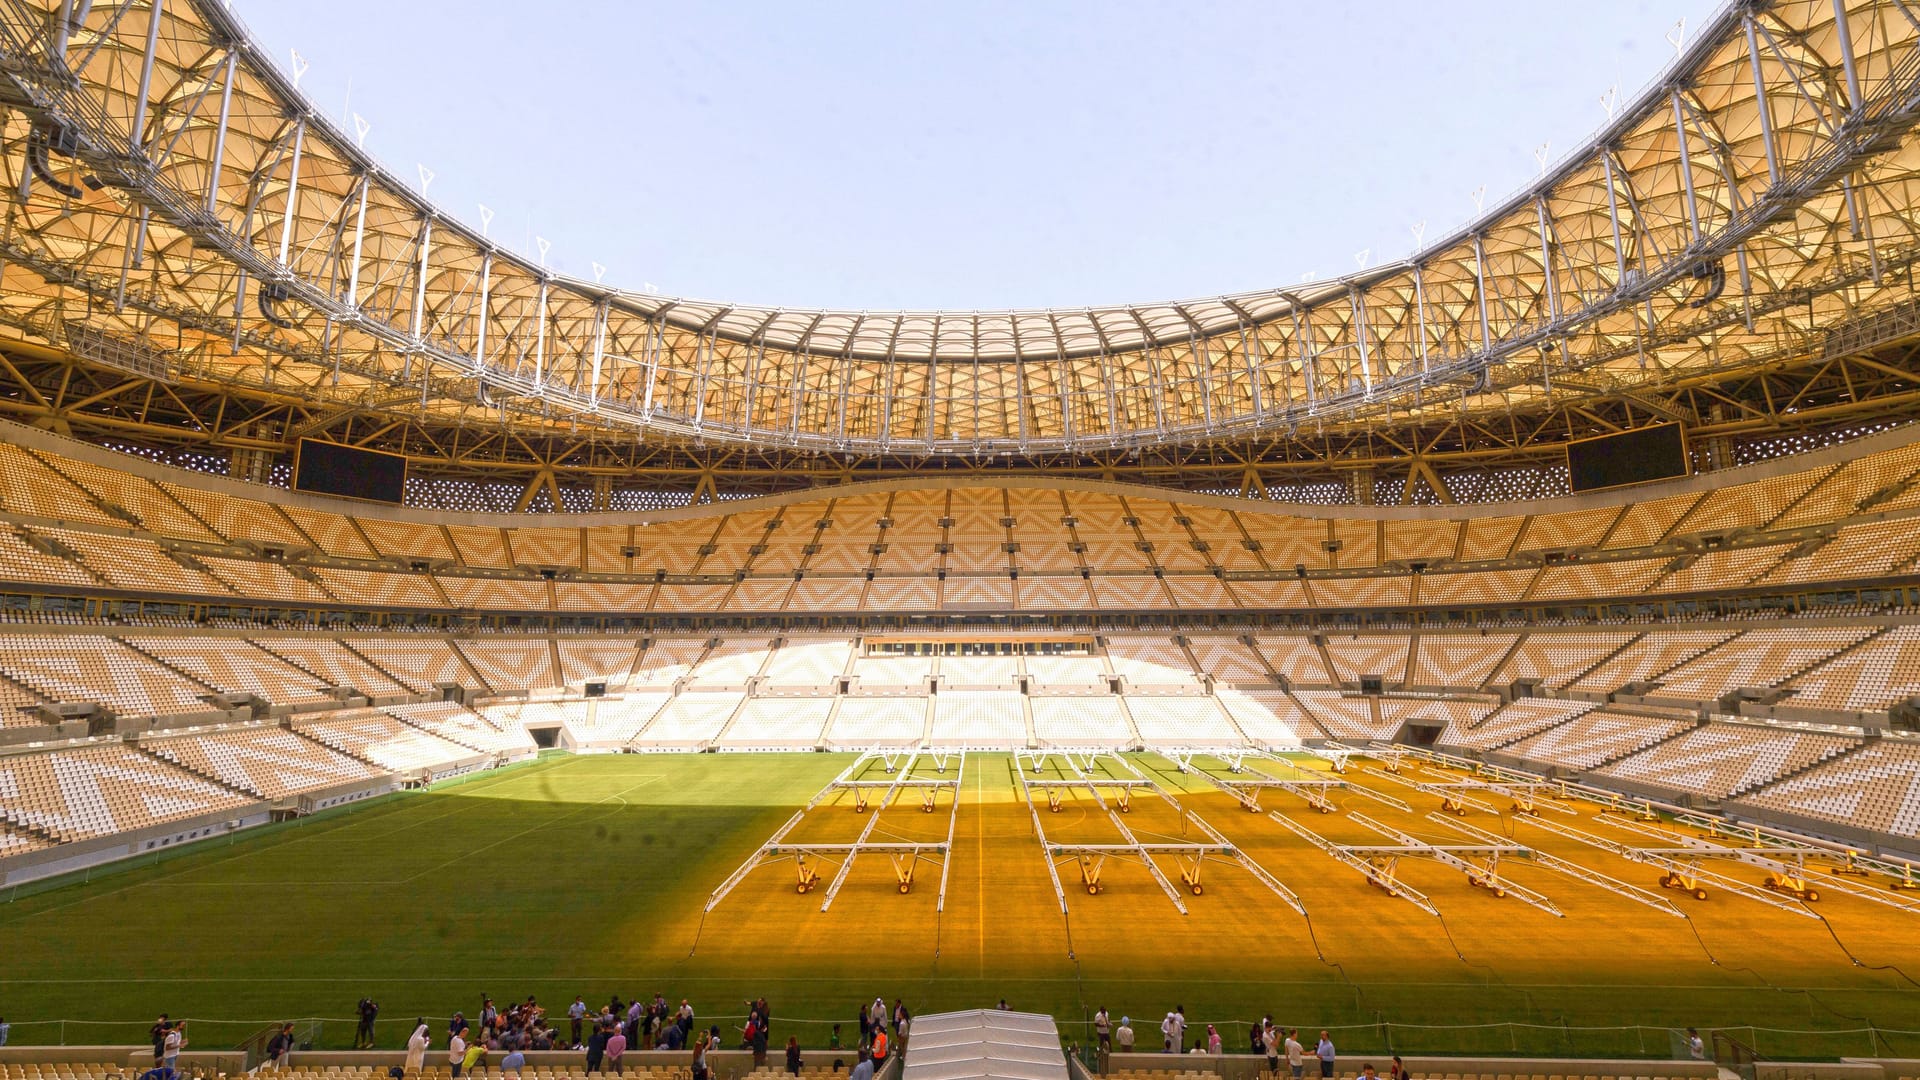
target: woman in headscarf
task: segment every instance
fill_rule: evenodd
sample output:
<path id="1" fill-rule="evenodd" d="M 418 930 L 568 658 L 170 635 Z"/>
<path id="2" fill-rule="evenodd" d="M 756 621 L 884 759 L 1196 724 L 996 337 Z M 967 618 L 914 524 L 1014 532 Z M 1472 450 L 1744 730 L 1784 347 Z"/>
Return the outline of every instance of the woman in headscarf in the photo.
<path id="1" fill-rule="evenodd" d="M 405 1061 L 405 1071 L 410 1076 L 416 1076 L 422 1072 L 426 1053 L 429 1046 L 429 1025 L 421 1018 L 407 1045 L 407 1055 Z"/>

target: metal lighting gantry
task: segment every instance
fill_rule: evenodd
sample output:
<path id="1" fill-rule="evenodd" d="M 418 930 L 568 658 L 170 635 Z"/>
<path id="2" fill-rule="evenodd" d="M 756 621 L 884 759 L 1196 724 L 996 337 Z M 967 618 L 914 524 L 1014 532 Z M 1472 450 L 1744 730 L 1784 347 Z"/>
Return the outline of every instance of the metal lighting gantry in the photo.
<path id="1" fill-rule="evenodd" d="M 889 856 L 901 894 L 910 893 L 917 868 L 923 862 L 936 863 L 942 868 L 935 912 L 943 911 L 959 798 L 965 765 L 965 753 L 926 753 L 941 775 L 939 779 L 913 777 L 913 770 L 923 752 L 876 748 L 863 753 L 768 839 L 711 894 L 704 910 L 710 912 L 757 868 L 791 859 L 796 866 L 796 891 L 805 895 L 819 885 L 818 863 L 837 863 L 838 868 L 827 889 L 819 910 L 827 912 L 861 853 L 879 853 Z M 906 789 L 922 793 L 922 811 L 932 813 L 941 790 L 952 792 L 947 838 L 942 842 L 874 841 L 870 839 L 887 807 Z M 851 791 L 856 813 L 871 813 L 857 839 L 850 842 L 790 842 L 786 839 L 825 799 Z M 878 761 L 893 779 L 877 781 L 859 779 L 863 770 Z M 944 778 L 949 761 L 955 765 L 952 779 Z M 880 792 L 876 805 L 871 796 L 876 789 Z"/>
<path id="2" fill-rule="evenodd" d="M 1347 790 L 1404 811 L 1410 811 L 1410 806 L 1394 798 L 1342 780 L 1311 776 L 1290 760 L 1268 752 L 1241 748 L 1230 750 L 1190 748 L 1158 751 L 1173 762 L 1179 771 L 1197 776 L 1233 797 L 1250 813 L 1263 812 L 1260 797 L 1262 790 L 1277 789 L 1299 796 L 1311 807 L 1323 813 L 1334 813 L 1338 809 L 1326 793 L 1335 789 Z M 1192 763 L 1197 756 L 1208 756 L 1220 759 L 1227 765 L 1230 775 L 1225 777 L 1202 770 Z M 1262 769 L 1247 769 L 1247 758 L 1280 766 L 1302 775 L 1282 778 Z"/>
<path id="3" fill-rule="evenodd" d="M 1102 891 L 1101 875 L 1108 857 L 1117 857 L 1143 865 L 1183 916 L 1189 912 L 1179 891 L 1157 866 L 1154 855 L 1172 856 L 1179 862 L 1181 882 L 1195 897 L 1203 893 L 1202 869 L 1208 857 L 1219 857 L 1242 868 L 1300 914 L 1306 913 L 1297 895 L 1198 816 L 1182 808 L 1176 799 L 1119 753 L 1105 750 L 1064 750 L 1016 751 L 1016 771 L 1063 915 L 1069 910 L 1057 865 L 1073 861 L 1090 896 Z M 1050 813 L 1060 810 L 1059 791 L 1086 791 L 1106 815 L 1121 839 L 1118 844 L 1061 843 L 1048 839 L 1034 796 L 1035 790 L 1045 792 Z M 1160 798 L 1178 815 L 1183 835 L 1190 828 L 1202 834 L 1203 840 L 1140 840 L 1101 795 L 1102 790 L 1118 790 L 1130 801 L 1133 791 L 1143 789 Z M 1068 779 L 1033 781 L 1027 775 L 1029 768 L 1038 773 L 1049 757 L 1059 757 Z M 1127 776 L 1095 775 L 1094 768 L 1105 768 L 1110 761 Z"/>

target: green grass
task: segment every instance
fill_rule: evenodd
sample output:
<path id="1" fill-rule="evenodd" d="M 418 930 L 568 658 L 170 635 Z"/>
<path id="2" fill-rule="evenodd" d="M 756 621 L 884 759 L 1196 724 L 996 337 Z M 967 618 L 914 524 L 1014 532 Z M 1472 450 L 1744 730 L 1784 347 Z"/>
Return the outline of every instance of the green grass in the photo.
<path id="1" fill-rule="evenodd" d="M 1820 907 L 1833 929 L 1736 898 L 1716 899 L 1679 920 L 1540 872 L 1513 871 L 1567 910 L 1563 920 L 1488 896 L 1432 865 L 1403 868 L 1445 913 L 1444 924 L 1361 883 L 1356 874 L 1194 781 L 1162 773 L 1184 801 L 1301 894 L 1311 925 L 1230 866 L 1209 864 L 1206 892 L 1183 918 L 1140 867 L 1110 862 L 1103 895 L 1088 897 L 1064 865 L 1070 915 L 1063 919 L 1005 755 L 969 759 L 944 912 L 933 909 L 939 867 L 921 867 L 913 894 L 900 896 L 885 857 L 863 857 L 829 913 L 817 911 L 824 890 L 797 895 L 789 864 L 761 870 L 703 919 L 706 894 L 849 760 L 844 754 L 560 756 L 251 833 L 0 902 L 0 1006 L 17 1042 L 138 1043 L 156 1012 L 195 1018 L 196 1046 L 218 1049 L 281 1017 L 327 1017 L 324 1042 L 345 1045 L 359 996 L 382 1001 L 381 1042 L 398 1046 L 413 1019 L 532 993 L 554 1009 L 581 992 L 592 1002 L 660 991 L 728 1027 L 745 997 L 762 995 L 807 1045 L 824 1045 L 828 1025 L 879 994 L 924 1012 L 1009 1002 L 1059 1017 L 1067 1029 L 1101 1005 L 1132 1015 L 1145 1043 L 1173 1003 L 1241 1045 L 1246 1021 L 1266 1012 L 1308 1030 L 1330 1025 L 1353 1051 L 1668 1054 L 1668 1028 L 1730 1026 L 1776 1057 L 1920 1052 L 1920 993 L 1896 971 L 1855 966 L 1838 941 L 1868 962 L 1920 973 L 1920 916 L 1831 896 Z M 883 815 L 874 837 L 944 838 L 948 813 L 922 814 L 911 797 Z M 1083 801 L 1042 819 L 1054 838 L 1106 839 L 1107 819 Z M 814 840 L 855 836 L 868 817 L 827 805 L 804 827 Z M 1169 810 L 1142 801 L 1127 822 L 1142 835 L 1179 828 Z M 1304 814 L 1301 824 L 1340 837 L 1345 818 Z M 1419 832 L 1421 817 L 1366 807 L 1368 815 Z M 1606 871 L 1645 885 L 1652 871 L 1621 862 Z"/>

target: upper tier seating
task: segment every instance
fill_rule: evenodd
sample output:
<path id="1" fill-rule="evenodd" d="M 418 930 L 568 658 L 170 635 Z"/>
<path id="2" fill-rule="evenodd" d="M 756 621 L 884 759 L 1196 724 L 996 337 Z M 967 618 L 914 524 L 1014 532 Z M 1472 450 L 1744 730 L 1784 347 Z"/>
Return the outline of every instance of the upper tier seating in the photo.
<path id="1" fill-rule="evenodd" d="M 1010 691 L 944 691 L 933 697 L 933 717 L 928 740 L 933 746 L 985 746 L 1026 745 L 1030 742 L 1023 695 Z"/>
<path id="2" fill-rule="evenodd" d="M 559 658 L 561 683 L 575 689 L 590 681 L 604 681 L 610 689 L 625 685 L 639 656 L 639 640 L 631 637 L 563 637 L 554 638 L 554 648 Z"/>
<path id="3" fill-rule="evenodd" d="M 1243 688 L 1251 688 L 1271 685 L 1272 681 L 1269 671 L 1256 652 L 1236 638 L 1220 636 L 1202 636 L 1189 639 L 1189 649 L 1200 671 L 1213 677 L 1217 686 L 1226 685 Z"/>
<path id="4" fill-rule="evenodd" d="M 1338 691 L 1322 690 L 1295 690 L 1294 696 L 1321 729 L 1334 739 L 1361 745 L 1377 740 L 1390 740 L 1403 725 L 1400 715 L 1385 713 L 1375 716 L 1375 704 L 1378 699 L 1346 696 Z"/>
<path id="5" fill-rule="evenodd" d="M 1833 735 L 1769 728 L 1754 725 L 1715 723 L 1689 732 L 1598 770 L 1601 774 L 1661 786 L 1678 792 L 1722 798 L 1756 788 L 1788 773 L 1795 772 L 1858 745 L 1858 740 Z"/>
<path id="6" fill-rule="evenodd" d="M 1030 697 L 1028 703 L 1032 714 L 1034 738 L 1041 745 L 1103 747 L 1130 745 L 1134 738 L 1119 698 L 1111 696 L 1080 696 L 1064 697 Z"/>
<path id="7" fill-rule="evenodd" d="M 124 643 L 224 693 L 255 693 L 278 705 L 312 704 L 330 700 L 324 685 L 317 678 L 243 640 L 231 638 L 139 637 L 128 636 Z"/>
<path id="8" fill-rule="evenodd" d="M 767 685 L 772 688 L 829 691 L 835 687 L 838 679 L 847 668 L 852 655 L 852 640 L 844 637 L 796 637 L 787 637 L 769 659 L 763 673 Z"/>
<path id="9" fill-rule="evenodd" d="M 1894 626 L 1863 644 L 1793 679 L 1788 685 L 1791 694 L 1783 704 L 1801 707 L 1853 711 L 1883 710 L 1920 694 L 1920 626 Z"/>
<path id="10" fill-rule="evenodd" d="M 876 745 L 914 745 L 921 742 L 927 726 L 931 699 L 923 696 L 873 697 L 850 696 L 842 699 L 825 733 L 825 741 L 836 749 L 862 749 Z"/>
<path id="11" fill-rule="evenodd" d="M 412 726 L 378 709 L 351 709 L 297 720 L 295 730 L 344 753 L 391 772 L 406 773 L 436 769 L 476 755 L 475 751 Z"/>
<path id="12" fill-rule="evenodd" d="M 1733 636 L 1730 632 L 1703 630 L 1667 631 L 1649 631 L 1591 670 L 1566 685 L 1570 689 L 1611 693 L 1630 683 L 1647 681 L 1703 653 Z"/>
<path id="13" fill-rule="evenodd" d="M 252 639 L 255 644 L 317 676 L 327 684 L 336 687 L 349 687 L 365 695 L 382 696 L 409 692 L 409 688 L 393 679 L 338 641 L 318 637 L 261 636 Z"/>
<path id="14" fill-rule="evenodd" d="M 1476 723 L 1461 717 L 1454 718 L 1440 736 L 1439 743 L 1443 746 L 1481 750 L 1493 750 L 1542 732 L 1589 712 L 1599 706 L 1593 702 L 1539 698 L 1520 698 L 1500 708 Z"/>
<path id="15" fill-rule="evenodd" d="M 1145 638 L 1115 637 L 1106 640 L 1108 662 L 1114 673 L 1126 679 L 1132 687 L 1157 687 L 1190 692 L 1200 684 L 1183 648 L 1164 637 Z"/>
<path id="16" fill-rule="evenodd" d="M 143 754 L 127 745 L 114 743 L 0 757 L 0 819 L 20 829 L 37 832 L 61 843 L 141 829 L 194 816 L 234 810 L 252 803 L 252 799 Z"/>
<path id="17" fill-rule="evenodd" d="M 495 693 L 502 694 L 561 685 L 562 681 L 554 671 L 552 646 L 544 636 L 517 640 L 508 636 L 493 636 L 456 640 L 455 644 L 461 655 Z"/>
<path id="18" fill-rule="evenodd" d="M 672 697 L 632 741 L 634 746 L 652 749 L 679 749 L 703 747 L 711 743 L 741 706 L 745 694 L 732 691 L 689 691 Z"/>
<path id="19" fill-rule="evenodd" d="M 1290 694 L 1276 688 L 1257 688 L 1246 690 L 1234 688 L 1216 690 L 1218 699 L 1236 726 L 1253 745 L 1268 749 L 1283 749 L 1298 746 L 1303 738 L 1326 738 L 1326 733 Z"/>
<path id="20" fill-rule="evenodd" d="M 85 634 L 0 634 L 0 673 L 56 703 L 99 703 L 124 716 L 149 716 L 206 712 L 213 708 L 205 698 L 213 691 L 105 636 Z"/>
<path id="21" fill-rule="evenodd" d="M 1920 836 L 1920 742 L 1887 738 L 1740 798 L 1741 802 L 1760 808 L 1827 820 L 1857 828 L 1908 837 Z"/>
<path id="22" fill-rule="evenodd" d="M 322 787 L 378 778 L 381 770 L 279 727 L 247 727 L 141 740 L 141 748 L 187 770 L 262 799 L 273 800 Z"/>
<path id="23" fill-rule="evenodd" d="M 1102 658 L 1093 655 L 1035 654 L 1023 658 L 1031 686 L 1035 692 L 1068 693 L 1106 692 L 1109 686 L 1110 675 Z"/>
<path id="24" fill-rule="evenodd" d="M 1865 627 L 1836 627 L 1802 626 L 1793 628 L 1752 630 L 1659 676 L 1656 696 L 1710 701 L 1744 687 L 1767 688 L 1812 667 L 1868 637 L 1872 629 Z"/>
<path id="25" fill-rule="evenodd" d="M 1587 770 L 1626 756 L 1692 728 L 1694 722 L 1684 719 L 1624 713 L 1604 708 L 1582 714 L 1548 730 L 1508 746 L 1505 752 L 1549 764 Z"/>
<path id="26" fill-rule="evenodd" d="M 1242 744 L 1246 741 L 1231 719 L 1214 698 L 1205 696 L 1130 696 L 1125 700 L 1143 744 L 1152 747 L 1229 746 Z"/>
<path id="27" fill-rule="evenodd" d="M 718 738 L 715 745 L 725 748 L 810 750 L 820 741 L 835 701 L 828 697 L 806 698 L 781 698 L 753 698 L 743 703 L 732 722 Z"/>
<path id="28" fill-rule="evenodd" d="M 342 645 L 377 665 L 379 669 L 417 693 L 432 693 L 443 683 L 478 689 L 475 676 L 447 641 L 438 637 L 420 636 L 384 635 L 341 638 Z"/>
<path id="29" fill-rule="evenodd" d="M 388 706 L 383 710 L 395 718 L 454 744 L 485 753 L 515 754 L 532 753 L 535 745 L 522 726 L 511 723 L 497 724 L 453 702 L 425 702 Z"/>
<path id="30" fill-rule="evenodd" d="M 1492 671 L 1513 647 L 1518 638 L 1517 634 L 1496 634 L 1458 635 L 1422 633 L 1414 657 L 1414 671 L 1409 683 L 1414 686 L 1438 688 L 1473 687 L 1483 685 Z"/>

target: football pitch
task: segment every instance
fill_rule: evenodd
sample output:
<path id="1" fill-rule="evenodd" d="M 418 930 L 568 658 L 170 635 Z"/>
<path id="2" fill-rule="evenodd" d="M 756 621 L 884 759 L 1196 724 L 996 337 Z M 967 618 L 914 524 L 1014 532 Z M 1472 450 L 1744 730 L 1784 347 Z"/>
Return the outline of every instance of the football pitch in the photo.
<path id="1" fill-rule="evenodd" d="M 1421 858 L 1399 861 L 1400 880 L 1431 897 L 1437 916 L 1366 882 L 1358 871 L 1159 755 L 1132 755 L 1133 765 L 1300 897 L 1304 918 L 1245 870 L 1219 859 L 1205 864 L 1203 896 L 1181 885 L 1176 857 L 1154 860 L 1189 910 L 1184 915 L 1145 866 L 1111 856 L 1092 895 L 1069 857 L 1057 866 L 1068 910 L 1063 916 L 1034 820 L 1056 845 L 1114 845 L 1119 820 L 1140 839 L 1194 837 L 1168 802 L 1141 789 L 1118 819 L 1085 792 L 1063 791 L 1060 810 L 1029 809 L 1010 754 L 969 755 L 955 813 L 945 792 L 931 813 L 907 790 L 876 819 L 841 791 L 804 816 L 791 840 L 822 845 L 861 836 L 894 844 L 954 841 L 945 867 L 925 862 L 904 895 L 887 854 L 862 854 L 824 913 L 833 864 L 819 864 L 821 885 L 803 894 L 792 861 L 756 869 L 707 914 L 708 895 L 854 759 L 846 754 L 549 756 L 528 763 L 237 835 L 50 888 L 0 895 L 0 1006 L 17 1042 L 139 1043 L 157 1013 L 193 1018 L 196 1049 L 220 1049 L 281 1018 L 325 1017 L 324 1043 L 346 1045 L 359 997 L 381 1002 L 380 1043 L 398 1047 L 414 1020 L 531 994 L 558 1014 L 577 992 L 593 1003 L 660 992 L 730 1031 L 747 998 L 766 995 L 778 1021 L 815 1047 L 864 1000 L 903 998 L 917 1013 L 1008 1003 L 1055 1015 L 1071 1038 L 1097 1007 L 1132 1016 L 1143 1048 L 1157 1047 L 1159 1017 L 1179 1003 L 1198 1030 L 1217 1022 L 1230 1048 L 1244 1048 L 1246 1024 L 1265 1014 L 1308 1031 L 1329 1026 L 1344 1050 L 1667 1056 L 1672 1028 L 1727 1028 L 1772 1057 L 1920 1054 L 1920 915 L 1828 890 L 1809 916 L 1726 893 L 1702 901 L 1656 885 L 1657 872 L 1504 816 L 1476 812 L 1458 820 L 1671 898 L 1664 909 L 1509 858 L 1500 871 L 1550 898 L 1562 916 L 1469 885 L 1461 872 Z M 1353 813 L 1435 844 L 1464 842 L 1432 817 L 1439 800 L 1370 773 L 1353 780 L 1408 803 L 1410 812 L 1329 788 L 1342 813 L 1322 814 L 1278 789 L 1261 795 L 1268 808 L 1341 845 L 1381 842 Z M 1559 819 L 1601 833 L 1589 807 Z M 1759 871 L 1728 863 L 1718 872 L 1759 882 Z"/>

